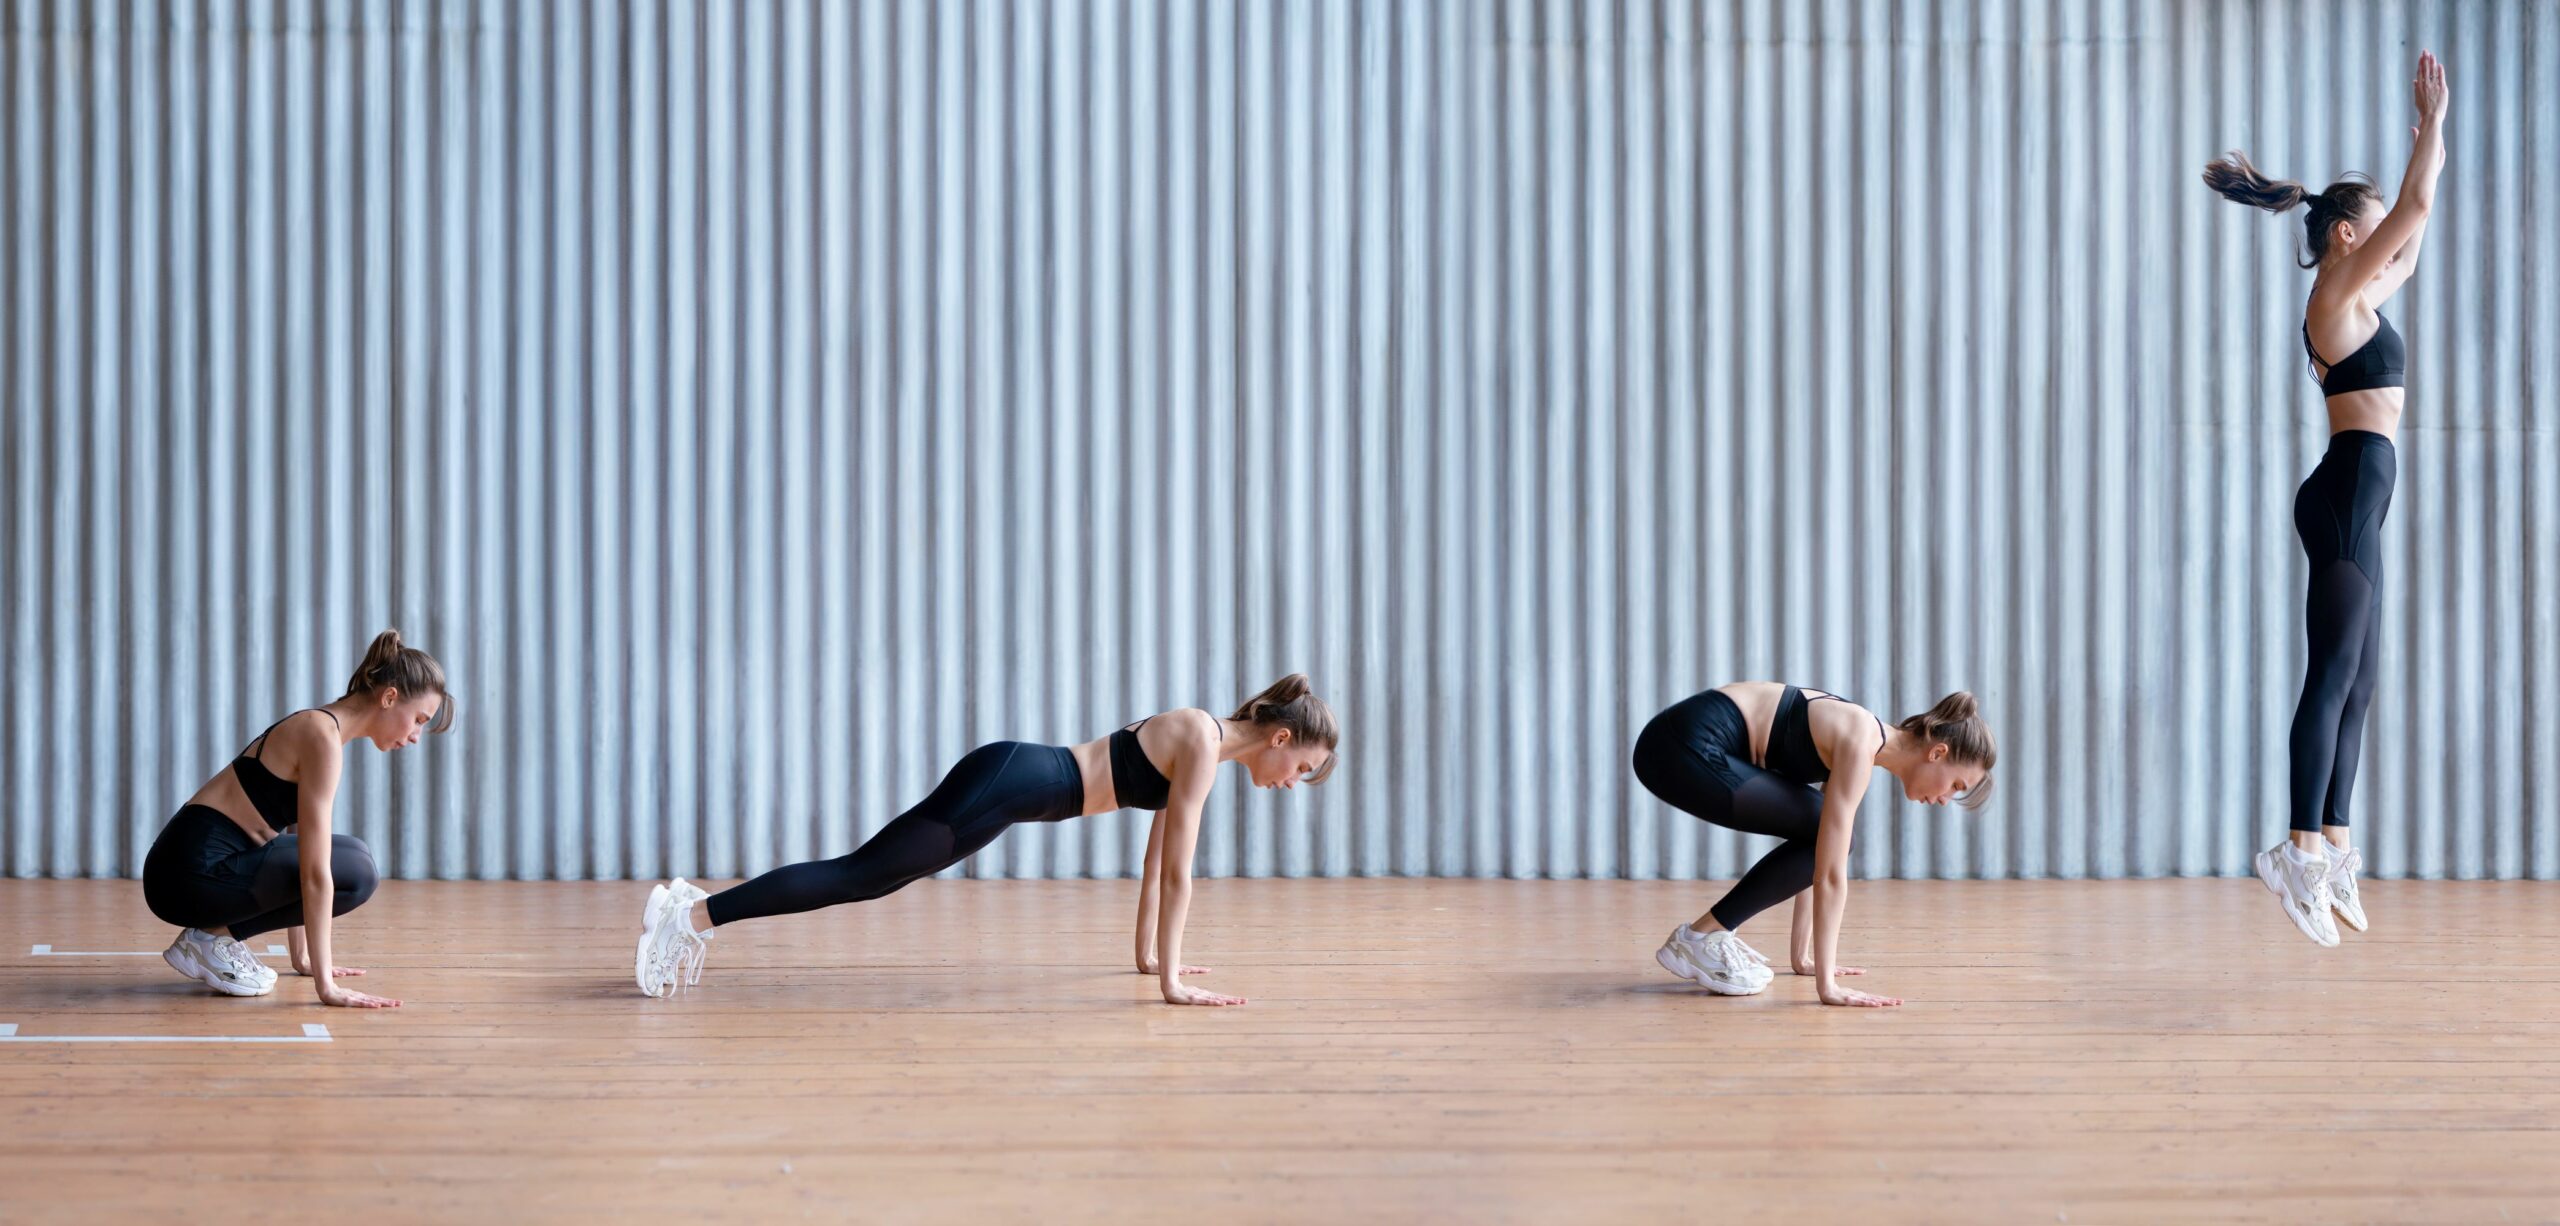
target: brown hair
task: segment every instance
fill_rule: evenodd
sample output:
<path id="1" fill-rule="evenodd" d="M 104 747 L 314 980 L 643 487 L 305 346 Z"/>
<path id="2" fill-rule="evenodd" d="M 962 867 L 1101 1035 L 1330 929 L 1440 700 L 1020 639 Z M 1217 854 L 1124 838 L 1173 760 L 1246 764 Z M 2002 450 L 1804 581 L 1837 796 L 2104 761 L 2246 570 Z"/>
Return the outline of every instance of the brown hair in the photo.
<path id="1" fill-rule="evenodd" d="M 1991 790 L 1991 770 L 1995 767 L 1998 754 L 1996 742 L 1985 721 L 1979 716 L 1977 700 L 1970 692 L 1960 691 L 1947 695 L 1926 712 L 1903 719 L 1895 727 L 1929 742 L 1946 745 L 1952 761 L 1983 767 L 1984 779 L 1965 793 L 1961 803 L 1966 809 L 1977 809 L 1988 801 Z"/>
<path id="2" fill-rule="evenodd" d="M 2241 151 L 2233 150 L 2206 166 L 2203 176 L 2207 185 L 2229 200 L 2281 214 L 2307 202 L 2305 246 L 2307 253 L 2298 257 L 2299 267 L 2314 268 L 2328 255 L 2331 229 L 2337 222 L 2359 219 L 2368 204 L 2380 200 L 2379 192 L 2365 175 L 2352 173 L 2332 183 L 2323 192 L 2313 193 L 2297 181 L 2268 179 Z"/>
<path id="3" fill-rule="evenodd" d="M 1229 718 L 1235 721 L 1288 730 L 1296 741 L 1323 746 L 1329 753 L 1323 766 L 1304 781 L 1319 784 L 1331 775 L 1338 762 L 1338 726 L 1331 707 L 1313 694 L 1310 680 L 1304 673 L 1291 673 L 1247 700 Z"/>
<path id="4" fill-rule="evenodd" d="M 456 704 L 439 663 L 425 651 L 403 645 L 397 629 L 386 629 L 372 640 L 361 663 L 348 682 L 345 696 L 372 695 L 386 688 L 394 688 L 404 697 L 426 692 L 433 692 L 444 699 L 429 730 L 438 733 L 448 730 L 454 721 Z"/>

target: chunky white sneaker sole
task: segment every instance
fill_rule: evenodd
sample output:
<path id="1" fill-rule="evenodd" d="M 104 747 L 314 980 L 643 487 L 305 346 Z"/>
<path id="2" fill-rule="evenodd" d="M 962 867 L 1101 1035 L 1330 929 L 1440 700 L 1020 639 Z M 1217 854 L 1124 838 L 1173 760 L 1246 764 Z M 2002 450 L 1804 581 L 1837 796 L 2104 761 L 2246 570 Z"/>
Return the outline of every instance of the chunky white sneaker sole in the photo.
<path id="1" fill-rule="evenodd" d="M 2278 862 L 2279 851 L 2261 851 L 2255 855 L 2255 865 L 2261 881 L 2278 898 L 2283 910 L 2305 936 L 2324 947 L 2334 947 L 2340 942 L 2333 927 L 2324 932 L 2319 915 L 2296 900 L 2285 886 L 2283 879 L 2283 868 Z"/>
<path id="2" fill-rule="evenodd" d="M 273 991 L 275 980 L 271 975 L 253 982 L 244 982 L 202 962 L 193 948 L 182 940 L 163 951 L 164 961 L 183 976 L 200 982 L 223 994 L 241 997 L 263 996 Z"/>
<path id="3" fill-rule="evenodd" d="M 1729 995 L 1751 995 L 1766 990 L 1774 976 L 1739 981 L 1706 970 L 1697 966 L 1672 944 L 1666 943 L 1656 954 L 1657 962 L 1676 977 L 1694 982 L 1712 992 Z"/>
<path id="4" fill-rule="evenodd" d="M 2360 933 L 2365 932 L 2368 928 L 2368 920 L 2360 904 L 2360 900 L 2355 901 L 2333 896 L 2332 909 L 2336 920 L 2344 924 L 2349 928 Z"/>
<path id="5" fill-rule="evenodd" d="M 655 952 L 666 908 L 665 903 L 668 893 L 665 884 L 654 884 L 644 907 L 642 932 L 638 940 L 634 968 L 636 984 L 645 995 L 654 997 L 662 995 L 666 986 L 652 972 Z"/>

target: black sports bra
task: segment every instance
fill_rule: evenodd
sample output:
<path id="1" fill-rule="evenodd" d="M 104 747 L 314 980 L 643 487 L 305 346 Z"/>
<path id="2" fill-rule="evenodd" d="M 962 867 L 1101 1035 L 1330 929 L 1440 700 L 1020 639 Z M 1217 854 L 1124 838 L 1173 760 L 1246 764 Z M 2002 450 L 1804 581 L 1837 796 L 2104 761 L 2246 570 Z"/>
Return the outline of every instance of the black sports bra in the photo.
<path id="1" fill-rule="evenodd" d="M 1810 784 L 1826 782 L 1832 770 L 1823 762 L 1812 738 L 1809 723 L 1810 702 L 1825 700 L 1848 702 L 1836 694 L 1817 693 L 1809 697 L 1800 687 L 1784 686 L 1772 719 L 1761 766 L 1772 773 L 1797 783 Z M 1889 738 L 1889 732 L 1879 717 L 1879 729 Z"/>
<path id="2" fill-rule="evenodd" d="M 297 824 L 298 784 L 275 775 L 262 761 L 263 748 L 269 734 L 285 720 L 279 720 L 253 740 L 231 764 L 231 769 L 252 806 L 274 831 L 281 832 Z M 332 720 L 333 725 L 338 724 L 337 716 L 325 709 L 315 708 Z M 295 712 L 284 718 L 289 719 L 302 712 Z"/>
<path id="3" fill-rule="evenodd" d="M 1111 733 L 1108 746 L 1115 797 L 1123 807 L 1145 810 L 1163 810 L 1169 805 L 1170 780 L 1146 757 L 1137 732 L 1148 721 L 1142 721 Z"/>
<path id="4" fill-rule="evenodd" d="M 2369 339 L 2343 361 L 2333 364 L 2325 363 L 2311 342 L 2306 321 L 2302 327 L 2305 349 L 2315 366 L 2325 366 L 2325 374 L 2316 370 L 2324 396 L 2335 396 L 2357 391 L 2404 387 L 2405 343 L 2388 319 L 2377 311 L 2378 327 Z"/>

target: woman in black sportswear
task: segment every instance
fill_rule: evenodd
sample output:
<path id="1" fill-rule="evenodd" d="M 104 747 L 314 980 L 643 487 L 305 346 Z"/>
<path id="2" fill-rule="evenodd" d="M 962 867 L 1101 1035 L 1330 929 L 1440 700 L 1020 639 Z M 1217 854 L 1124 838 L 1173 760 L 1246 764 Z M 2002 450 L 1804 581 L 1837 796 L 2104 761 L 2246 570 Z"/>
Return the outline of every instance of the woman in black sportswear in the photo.
<path id="1" fill-rule="evenodd" d="M 227 995 L 254 996 L 270 993 L 278 979 L 241 942 L 276 930 L 288 930 L 293 969 L 312 978 L 321 1004 L 350 1007 L 397 1007 L 401 1001 L 340 988 L 334 980 L 366 973 L 333 961 L 332 920 L 369 900 L 379 881 L 373 857 L 362 842 L 331 829 L 344 749 L 361 738 L 385 752 L 416 744 L 422 733 L 448 729 L 454 716 L 442 669 L 428 653 L 404 646 L 396 630 L 376 636 L 341 697 L 323 706 L 296 712 L 268 728 L 192 795 L 158 835 L 144 862 L 145 902 L 157 917 L 183 930 L 163 956 L 174 969 Z"/>
<path id="2" fill-rule="evenodd" d="M 1302 674 L 1292 674 L 1247 701 L 1225 720 L 1197 707 L 1166 712 L 1073 747 L 997 741 L 964 754 L 932 793 L 846 856 L 780 867 L 716 895 L 678 878 L 654 888 L 645 906 L 634 975 L 643 993 L 659 997 L 698 980 L 712 929 L 745 920 L 879 898 L 966 859 L 1018 821 L 1058 821 L 1128 808 L 1155 810 L 1141 877 L 1136 943 L 1138 972 L 1158 975 L 1164 1001 L 1180 1005 L 1242 1005 L 1246 1000 L 1188 987 L 1179 976 L 1203 972 L 1180 961 L 1190 896 L 1191 868 L 1201 812 L 1221 764 L 1239 761 L 1257 787 L 1288 789 L 1325 780 L 1335 767 L 1338 729 L 1332 712 Z"/>
<path id="3" fill-rule="evenodd" d="M 1986 802 L 1998 748 L 1970 693 L 1952 693 L 1927 712 L 1889 726 L 1875 713 L 1837 696 L 1774 682 L 1740 682 L 1699 693 L 1659 713 L 1640 733 L 1633 752 L 1633 772 L 1648 790 L 1681 810 L 1725 828 L 1786 840 L 1756 863 L 1705 915 L 1676 929 L 1656 955 L 1664 969 L 1722 995 L 1749 995 L 1765 990 L 1774 977 L 1765 958 L 1740 940 L 1735 930 L 1759 912 L 1793 897 L 1792 969 L 1815 979 L 1818 999 L 1829 1005 L 1892 1006 L 1902 1001 L 1837 986 L 1833 978 L 1865 973 L 1837 963 L 1837 940 L 1845 905 L 1849 852 L 1855 819 L 1876 768 L 1898 777 L 1907 796 L 1923 804 L 1960 803 L 1972 809 Z"/>
<path id="4" fill-rule="evenodd" d="M 2256 855 L 2257 872 L 2301 932 L 2325 947 L 2338 944 L 2337 918 L 2361 932 L 2368 925 L 2355 879 L 2360 860 L 2349 841 L 2349 809 L 2366 715 L 2379 675 L 2383 559 L 2380 537 L 2396 478 L 2395 436 L 2404 405 L 2405 343 L 2380 309 L 2413 274 L 2444 160 L 2442 126 L 2447 98 L 2443 68 L 2431 53 L 2421 53 L 2413 88 L 2419 122 L 2398 198 L 2387 210 L 2370 180 L 2351 175 L 2316 193 L 2295 182 L 2268 179 L 2236 150 L 2205 168 L 2206 183 L 2231 200 L 2280 213 L 2307 204 L 2304 267 L 2317 269 L 2300 328 L 2311 375 L 2321 386 L 2332 433 L 2324 456 L 2297 492 L 2293 520 L 2310 565 L 2305 611 L 2308 659 L 2304 685 L 2290 731 L 2290 839 Z"/>

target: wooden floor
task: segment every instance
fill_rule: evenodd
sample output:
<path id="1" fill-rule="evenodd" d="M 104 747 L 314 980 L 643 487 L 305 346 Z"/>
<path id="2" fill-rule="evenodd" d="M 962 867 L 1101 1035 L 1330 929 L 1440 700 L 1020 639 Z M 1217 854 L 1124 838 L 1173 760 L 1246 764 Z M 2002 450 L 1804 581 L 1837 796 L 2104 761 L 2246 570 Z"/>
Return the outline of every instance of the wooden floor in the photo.
<path id="1" fill-rule="evenodd" d="M 641 886 L 392 883 L 342 929 L 344 957 L 377 972 L 359 985 L 410 1002 L 385 1014 L 320 1008 L 293 977 L 266 999 L 213 998 L 150 957 L 58 956 L 61 951 L 156 950 L 168 940 L 129 882 L 0 882 L 0 1019 L 21 1041 L 0 1044 L 0 1221 L 774 1220 L 1723 1221 L 1767 1211 L 1793 1221 L 2560 1221 L 2560 885 L 2378 882 L 2366 887 L 2378 931 L 2325 951 L 2296 936 L 2256 881 L 1859 884 L 1847 946 L 1900 1011 L 1822 1009 L 1792 975 L 1758 998 L 1712 998 L 1662 974 L 1650 953 L 1716 891 L 1700 884 L 1451 881 L 1202 882 L 1189 950 L 1246 1009 L 1169 1009 L 1127 964 L 1127 883 L 926 882 L 888 901 L 725 930 L 700 989 L 672 1001 L 639 998 L 628 975 Z M 33 1042 L 76 1035 L 300 1036 L 313 1023 L 329 1041 L 274 1044 Z M 1783 915 L 1745 934 L 1781 951 Z"/>

